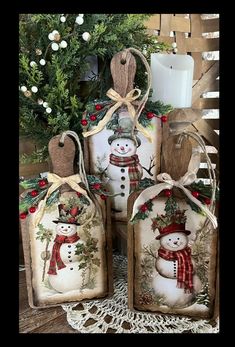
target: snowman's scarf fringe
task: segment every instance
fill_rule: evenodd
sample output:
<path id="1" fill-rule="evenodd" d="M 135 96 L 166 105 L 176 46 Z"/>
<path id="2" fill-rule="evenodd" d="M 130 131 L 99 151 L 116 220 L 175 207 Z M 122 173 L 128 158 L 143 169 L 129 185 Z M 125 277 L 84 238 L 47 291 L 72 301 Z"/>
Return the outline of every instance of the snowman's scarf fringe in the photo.
<path id="1" fill-rule="evenodd" d="M 130 193 L 134 191 L 138 186 L 141 176 L 141 174 L 138 167 L 139 161 L 138 155 L 136 154 L 129 157 L 123 157 L 115 156 L 114 154 L 110 154 L 110 163 L 118 167 L 128 167 L 128 173 L 130 181 Z"/>
<path id="2" fill-rule="evenodd" d="M 191 250 L 188 246 L 182 250 L 176 251 L 171 251 L 167 250 L 162 247 L 159 248 L 158 253 L 159 256 L 166 260 L 177 260 L 178 264 L 177 273 L 177 287 L 180 288 L 185 289 L 185 293 L 192 293 L 193 291 L 193 266 L 191 258 Z"/>

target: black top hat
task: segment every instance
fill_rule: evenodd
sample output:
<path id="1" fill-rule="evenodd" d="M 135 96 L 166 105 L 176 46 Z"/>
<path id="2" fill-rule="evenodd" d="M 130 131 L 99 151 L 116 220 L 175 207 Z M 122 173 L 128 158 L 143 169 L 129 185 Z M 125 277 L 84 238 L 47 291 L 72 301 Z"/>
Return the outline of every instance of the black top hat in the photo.
<path id="1" fill-rule="evenodd" d="M 59 212 L 59 216 L 58 220 L 52 221 L 55 223 L 63 223 L 70 224 L 81 225 L 78 221 L 79 216 L 81 213 L 83 209 L 84 208 L 80 208 L 77 206 L 69 207 L 65 205 L 67 204 L 59 204 L 58 206 Z"/>

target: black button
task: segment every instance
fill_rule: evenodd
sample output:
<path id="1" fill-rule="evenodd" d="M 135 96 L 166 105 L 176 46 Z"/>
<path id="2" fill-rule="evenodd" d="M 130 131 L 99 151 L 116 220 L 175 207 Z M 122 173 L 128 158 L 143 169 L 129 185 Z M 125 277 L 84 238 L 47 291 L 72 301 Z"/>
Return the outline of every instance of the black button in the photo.
<path id="1" fill-rule="evenodd" d="M 68 245 L 69 248 L 71 248 L 71 245 Z"/>
<path id="2" fill-rule="evenodd" d="M 68 256 L 68 258 L 71 258 L 71 256 Z"/>
<path id="3" fill-rule="evenodd" d="M 125 178 L 124 175 L 123 177 L 122 175 L 121 180 L 123 180 L 124 182 Z"/>
<path id="4" fill-rule="evenodd" d="M 70 270 L 73 270 L 73 268 L 70 268 Z"/>
<path id="5" fill-rule="evenodd" d="M 125 171 L 125 169 L 121 168 L 121 172 L 124 173 Z"/>
<path id="6" fill-rule="evenodd" d="M 121 189 L 125 189 L 125 185 L 121 185 L 120 187 Z"/>
<path id="7" fill-rule="evenodd" d="M 121 193 L 121 196 L 124 197 L 125 195 L 125 193 Z"/>
<path id="8" fill-rule="evenodd" d="M 68 254 L 71 254 L 71 251 L 69 251 Z"/>
<path id="9" fill-rule="evenodd" d="M 69 260 L 69 262 L 72 262 L 72 260 Z"/>

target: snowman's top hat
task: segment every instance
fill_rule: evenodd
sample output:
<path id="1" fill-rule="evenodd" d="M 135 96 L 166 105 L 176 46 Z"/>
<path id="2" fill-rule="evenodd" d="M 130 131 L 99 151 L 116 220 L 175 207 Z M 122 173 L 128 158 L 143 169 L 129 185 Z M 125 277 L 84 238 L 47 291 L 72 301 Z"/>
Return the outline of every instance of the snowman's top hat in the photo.
<path id="1" fill-rule="evenodd" d="M 77 206 L 73 206 L 72 208 L 68 206 L 65 205 L 67 204 L 60 204 L 58 205 L 59 213 L 59 217 L 58 219 L 53 221 L 55 223 L 61 223 L 70 224 L 81 225 L 78 221 L 79 216 L 81 213 L 83 209 L 84 208 L 80 208 Z"/>
<path id="2" fill-rule="evenodd" d="M 166 235 L 172 233 L 178 232 L 182 232 L 188 235 L 192 232 L 190 231 L 185 229 L 185 223 L 181 224 L 175 223 L 171 223 L 171 224 L 167 226 L 162 228 L 160 227 L 158 228 L 160 233 L 156 238 L 157 240 Z"/>
<path id="3" fill-rule="evenodd" d="M 115 130 L 113 135 L 111 135 L 108 139 L 108 143 L 111 144 L 114 140 L 123 138 L 130 139 L 135 142 L 137 142 L 137 146 L 139 147 L 141 143 L 140 137 L 136 136 L 137 131 L 135 129 L 133 132 L 133 122 L 129 117 L 125 117 L 119 119 L 117 128 Z"/>

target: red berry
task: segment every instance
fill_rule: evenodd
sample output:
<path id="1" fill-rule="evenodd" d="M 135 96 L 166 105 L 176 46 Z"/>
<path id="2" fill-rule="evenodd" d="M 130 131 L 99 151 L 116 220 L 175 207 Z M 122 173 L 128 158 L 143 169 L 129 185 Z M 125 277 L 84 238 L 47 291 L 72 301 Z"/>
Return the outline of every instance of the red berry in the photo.
<path id="1" fill-rule="evenodd" d="M 20 213 L 20 219 L 25 219 L 27 217 L 27 213 L 23 212 L 24 213 Z"/>
<path id="2" fill-rule="evenodd" d="M 142 204 L 140 208 L 141 212 L 145 212 L 149 209 L 148 208 L 146 204 L 143 204 L 143 206 Z"/>
<path id="3" fill-rule="evenodd" d="M 68 219 L 68 223 L 73 223 L 77 220 L 73 217 L 72 217 Z"/>
<path id="4" fill-rule="evenodd" d="M 82 119 L 81 122 L 82 126 L 86 126 L 88 123 L 89 122 L 85 119 Z"/>
<path id="5" fill-rule="evenodd" d="M 38 191 L 36 190 L 31 191 L 30 193 L 32 197 L 36 197 L 38 195 Z"/>
<path id="6" fill-rule="evenodd" d="M 34 213 L 36 211 L 36 207 L 34 206 L 33 206 L 29 208 L 29 212 L 32 213 Z"/>
<path id="7" fill-rule="evenodd" d="M 206 205 L 210 205 L 211 203 L 211 199 L 207 198 L 206 199 L 205 197 L 204 202 Z"/>
<path id="8" fill-rule="evenodd" d="M 96 115 L 92 114 L 91 116 L 90 114 L 90 120 L 92 121 L 96 121 L 97 118 Z"/>
<path id="9" fill-rule="evenodd" d="M 45 186 L 46 184 L 47 186 L 47 182 L 44 180 L 40 180 L 38 183 L 39 187 L 41 187 L 41 188 Z"/>
<path id="10" fill-rule="evenodd" d="M 104 107 L 100 104 L 96 104 L 98 105 L 95 105 L 95 109 L 98 111 L 102 109 Z"/>
<path id="11" fill-rule="evenodd" d="M 81 197 L 82 194 L 80 192 L 76 192 L 77 196 L 80 197 Z"/>
<path id="12" fill-rule="evenodd" d="M 163 115 L 162 117 L 161 115 L 161 120 L 163 123 L 167 122 L 167 116 Z"/>
<path id="13" fill-rule="evenodd" d="M 99 190 L 101 186 L 100 183 L 96 183 L 92 185 L 92 188 L 96 190 Z"/>
<path id="14" fill-rule="evenodd" d="M 78 207 L 74 207 L 72 208 L 71 208 L 69 212 L 70 212 L 71 216 L 75 217 L 77 215 L 78 211 Z"/>
<path id="15" fill-rule="evenodd" d="M 103 193 L 101 196 L 100 194 L 100 198 L 103 200 L 106 200 L 107 199 L 107 195 L 106 197 Z"/>
<path id="16" fill-rule="evenodd" d="M 150 112 L 148 112 L 147 115 L 146 115 L 148 119 L 152 119 L 155 115 L 154 113 Z"/>
<path id="17" fill-rule="evenodd" d="M 169 189 L 165 189 L 167 190 L 164 190 L 164 195 L 167 197 L 171 197 L 172 193 L 173 192 Z"/>
<path id="18" fill-rule="evenodd" d="M 199 196 L 199 192 L 197 191 L 192 191 L 192 195 L 196 198 L 200 197 Z"/>

